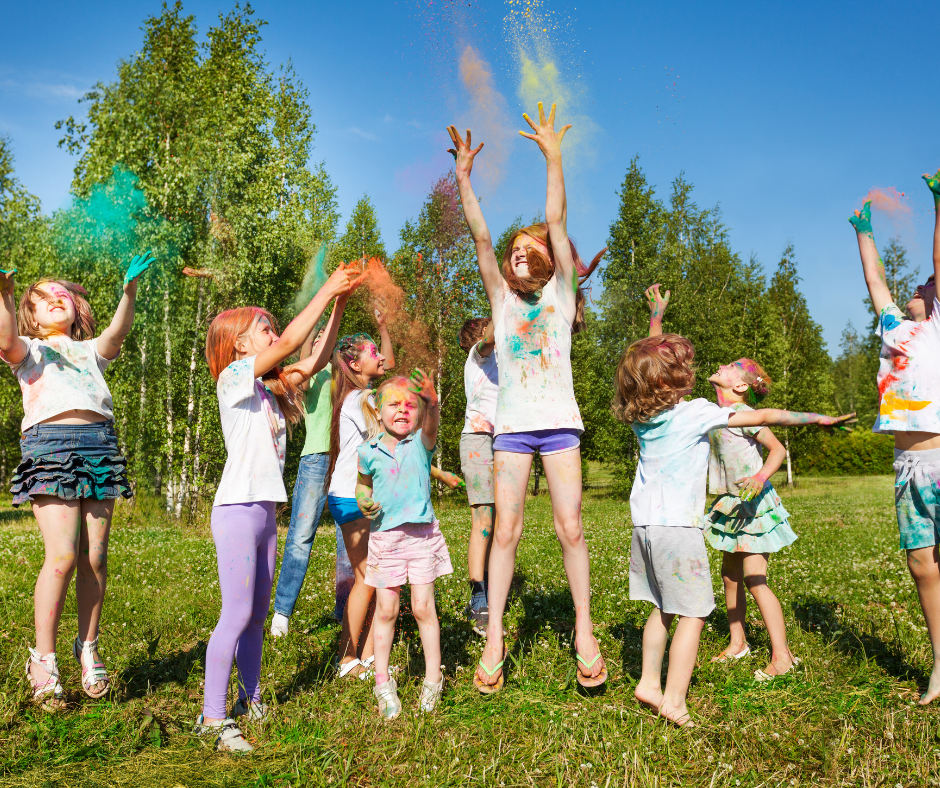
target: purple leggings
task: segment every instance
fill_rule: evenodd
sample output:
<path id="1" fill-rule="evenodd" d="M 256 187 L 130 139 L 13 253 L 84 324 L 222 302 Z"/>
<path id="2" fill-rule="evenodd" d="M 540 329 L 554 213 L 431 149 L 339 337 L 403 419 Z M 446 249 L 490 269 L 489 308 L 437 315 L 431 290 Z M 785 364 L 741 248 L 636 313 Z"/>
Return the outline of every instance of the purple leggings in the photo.
<path id="1" fill-rule="evenodd" d="M 276 552 L 277 535 L 274 502 L 255 502 L 251 503 L 219 505 L 212 509 L 211 528 L 216 547 L 222 602 L 220 618 L 207 646 L 203 715 L 210 720 L 226 718 L 227 691 L 234 657 L 238 668 L 239 699 L 260 700 L 259 680 L 261 665 L 263 629 L 270 604 Z"/>

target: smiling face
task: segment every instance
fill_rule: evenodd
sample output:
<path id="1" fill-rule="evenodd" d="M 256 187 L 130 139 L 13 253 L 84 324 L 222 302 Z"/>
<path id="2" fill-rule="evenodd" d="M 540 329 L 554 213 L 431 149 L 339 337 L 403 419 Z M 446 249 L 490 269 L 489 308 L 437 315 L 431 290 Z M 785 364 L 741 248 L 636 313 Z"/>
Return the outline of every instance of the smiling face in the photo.
<path id="1" fill-rule="evenodd" d="M 529 266 L 527 256 L 529 249 L 535 249 L 548 259 L 549 253 L 548 246 L 537 239 L 523 233 L 519 233 L 513 240 L 511 250 L 510 263 L 514 274 L 521 279 L 526 279 L 530 277 Z"/>
<path id="2" fill-rule="evenodd" d="M 914 295 L 905 306 L 905 310 L 912 320 L 919 322 L 923 321 L 929 318 L 932 312 L 934 299 L 936 298 L 936 284 L 934 278 L 930 277 L 925 283 L 917 287 Z"/>
<path id="3" fill-rule="evenodd" d="M 268 318 L 260 314 L 252 323 L 248 330 L 239 336 L 235 343 L 237 358 L 243 358 L 257 355 L 272 345 L 278 340 L 278 336 Z"/>
<path id="4" fill-rule="evenodd" d="M 35 288 L 40 296 L 34 296 L 31 301 L 34 318 L 37 325 L 48 334 L 60 334 L 69 335 L 76 316 L 76 307 L 71 294 L 65 287 L 56 282 L 45 282 Z"/>
<path id="5" fill-rule="evenodd" d="M 732 363 L 719 366 L 717 372 L 711 375 L 708 379 L 715 389 L 718 396 L 719 404 L 723 406 L 736 402 L 744 401 L 750 384 L 745 379 L 745 367 L 746 359 L 740 359 Z"/>
<path id="6" fill-rule="evenodd" d="M 362 347 L 356 360 L 350 363 L 350 368 L 359 373 L 365 380 L 370 381 L 382 376 L 385 371 L 384 363 L 385 359 L 373 342 L 366 341 Z"/>
<path id="7" fill-rule="evenodd" d="M 400 440 L 413 433 L 416 427 L 419 410 L 418 398 L 416 394 L 402 387 L 392 385 L 382 390 L 379 416 L 384 430 L 391 435 Z"/>

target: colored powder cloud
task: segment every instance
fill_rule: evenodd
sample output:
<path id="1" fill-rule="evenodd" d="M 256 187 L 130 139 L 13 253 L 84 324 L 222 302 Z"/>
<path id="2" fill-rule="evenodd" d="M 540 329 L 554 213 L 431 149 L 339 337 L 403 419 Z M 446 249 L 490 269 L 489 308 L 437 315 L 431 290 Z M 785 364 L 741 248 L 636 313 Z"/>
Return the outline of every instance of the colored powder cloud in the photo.
<path id="1" fill-rule="evenodd" d="M 479 139 L 473 143 L 485 142 L 484 154 L 474 163 L 483 181 L 491 188 L 499 185 L 505 175 L 505 165 L 508 153 L 508 141 L 511 135 L 506 98 L 495 88 L 491 67 L 471 45 L 466 45 L 460 57 L 459 66 L 460 77 L 471 99 L 472 121 L 471 128 L 480 131 Z"/>
<path id="2" fill-rule="evenodd" d="M 300 287 L 295 296 L 293 303 L 294 314 L 299 313 L 310 301 L 326 282 L 328 278 L 326 270 L 326 245 L 321 245 L 318 251 L 311 258 L 307 265 Z"/>
<path id="3" fill-rule="evenodd" d="M 873 207 L 897 216 L 909 216 L 912 211 L 910 204 L 906 201 L 904 192 L 900 192 L 894 187 L 881 188 L 883 187 L 873 187 L 865 196 L 862 202 L 871 201 Z"/>

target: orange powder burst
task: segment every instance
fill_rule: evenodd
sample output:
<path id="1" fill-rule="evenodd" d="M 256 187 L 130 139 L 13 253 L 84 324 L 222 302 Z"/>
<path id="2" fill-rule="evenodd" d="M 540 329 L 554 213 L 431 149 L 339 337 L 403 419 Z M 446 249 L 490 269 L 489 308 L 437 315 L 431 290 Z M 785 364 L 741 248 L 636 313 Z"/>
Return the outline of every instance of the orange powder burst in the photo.
<path id="1" fill-rule="evenodd" d="M 873 207 L 891 214 L 898 215 L 911 215 L 911 206 L 906 202 L 904 193 L 899 191 L 893 187 L 873 187 L 863 199 L 863 203 L 870 200 Z"/>

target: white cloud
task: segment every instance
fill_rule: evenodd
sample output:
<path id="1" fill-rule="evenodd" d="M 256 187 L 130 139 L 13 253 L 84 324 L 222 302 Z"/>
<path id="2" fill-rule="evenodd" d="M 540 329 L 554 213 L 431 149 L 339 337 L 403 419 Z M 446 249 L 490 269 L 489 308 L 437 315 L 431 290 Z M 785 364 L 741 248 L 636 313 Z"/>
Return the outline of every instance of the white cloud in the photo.
<path id="1" fill-rule="evenodd" d="M 366 131 L 355 126 L 348 127 L 348 132 L 368 141 L 375 142 L 379 141 L 378 135 L 368 131 Z"/>

